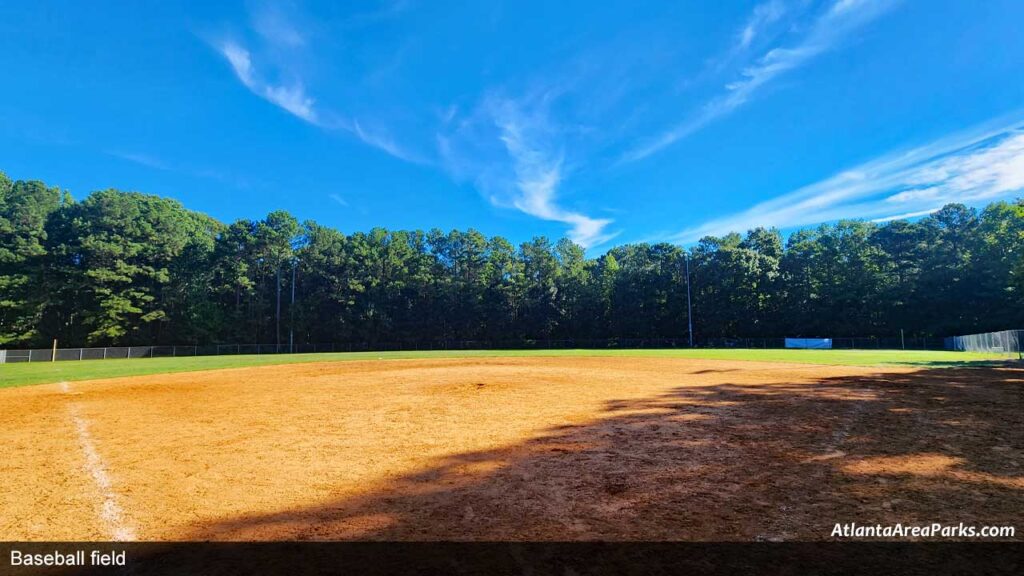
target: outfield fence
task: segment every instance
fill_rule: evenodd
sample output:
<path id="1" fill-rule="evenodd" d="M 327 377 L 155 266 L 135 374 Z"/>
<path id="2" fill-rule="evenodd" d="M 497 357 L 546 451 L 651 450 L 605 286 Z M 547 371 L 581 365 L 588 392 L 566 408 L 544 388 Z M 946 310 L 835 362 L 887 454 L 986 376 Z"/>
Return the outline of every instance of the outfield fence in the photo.
<path id="1" fill-rule="evenodd" d="M 1003 331 L 975 334 L 950 337 L 946 339 L 946 347 L 952 350 L 1006 354 L 1015 355 L 1019 358 L 1024 357 L 1024 330 L 1005 330 Z"/>
<path id="2" fill-rule="evenodd" d="M 830 349 L 859 350 L 942 350 L 947 349 L 943 338 L 937 337 L 929 337 L 894 336 L 890 337 L 827 337 L 808 339 L 809 340 L 830 340 Z M 786 343 L 787 338 L 779 337 L 777 338 L 717 338 L 707 339 L 701 342 L 699 347 L 708 348 L 752 348 L 775 349 L 787 348 Z"/>
<path id="3" fill-rule="evenodd" d="M 51 348 L 0 350 L 0 363 L 30 363 L 60 361 L 185 357 L 227 355 L 249 355 L 389 351 L 553 349 L 672 349 L 689 347 L 689 338 L 616 339 L 455 340 L 388 342 L 369 343 L 365 342 L 282 345 L 270 344 L 231 344 L 58 348 L 56 352 Z M 949 339 L 930 337 L 832 337 L 832 349 L 877 349 L 936 350 L 949 349 Z M 781 349 L 786 347 L 786 337 L 773 338 L 712 338 L 699 341 L 696 348 L 744 348 Z"/>

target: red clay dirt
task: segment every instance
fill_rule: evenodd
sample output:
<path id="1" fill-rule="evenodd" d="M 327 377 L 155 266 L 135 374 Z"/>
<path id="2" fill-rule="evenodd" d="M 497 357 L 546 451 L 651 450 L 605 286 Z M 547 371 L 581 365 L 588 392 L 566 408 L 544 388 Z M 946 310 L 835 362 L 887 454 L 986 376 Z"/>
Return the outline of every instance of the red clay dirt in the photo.
<path id="1" fill-rule="evenodd" d="M 0 389 L 0 440 L 3 444 L 0 538 L 7 540 L 342 540 L 829 540 L 834 523 L 1016 525 L 1024 514 L 1024 370 L 1010 367 L 920 370 L 648 358 L 495 358 L 326 363 L 252 368 Z"/>

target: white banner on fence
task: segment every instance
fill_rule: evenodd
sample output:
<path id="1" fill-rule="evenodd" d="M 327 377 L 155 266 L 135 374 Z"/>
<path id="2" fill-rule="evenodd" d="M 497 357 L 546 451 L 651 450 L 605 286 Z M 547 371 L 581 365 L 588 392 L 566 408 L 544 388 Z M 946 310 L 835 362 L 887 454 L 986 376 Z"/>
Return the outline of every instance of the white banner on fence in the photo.
<path id="1" fill-rule="evenodd" d="M 832 349 L 832 340 L 827 338 L 785 338 L 785 348 L 819 349 Z"/>

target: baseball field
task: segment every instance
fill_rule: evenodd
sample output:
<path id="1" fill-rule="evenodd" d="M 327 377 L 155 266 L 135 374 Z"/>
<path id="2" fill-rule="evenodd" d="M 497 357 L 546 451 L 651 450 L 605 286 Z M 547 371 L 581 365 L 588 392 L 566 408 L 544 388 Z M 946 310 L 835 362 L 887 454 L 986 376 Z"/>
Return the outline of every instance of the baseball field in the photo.
<path id="1" fill-rule="evenodd" d="M 959 353 L 822 351 L 656 350 L 626 351 L 467 352 L 135 360 L 0 366 L 0 437 L 5 455 L 0 462 L 0 532 L 9 540 L 816 540 L 830 539 L 835 523 L 1016 525 L 1024 513 L 1024 371 L 1019 364 Z"/>

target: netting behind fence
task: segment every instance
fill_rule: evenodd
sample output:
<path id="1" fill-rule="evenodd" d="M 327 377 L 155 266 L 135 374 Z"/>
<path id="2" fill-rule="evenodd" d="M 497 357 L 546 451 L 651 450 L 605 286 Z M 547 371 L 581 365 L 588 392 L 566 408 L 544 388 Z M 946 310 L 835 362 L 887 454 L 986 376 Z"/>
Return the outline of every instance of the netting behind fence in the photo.
<path id="1" fill-rule="evenodd" d="M 975 352 L 1014 354 L 1020 356 L 1022 352 L 1022 343 L 1024 343 L 1024 330 L 1005 330 L 1003 331 L 948 337 L 945 346 L 952 350 Z"/>

